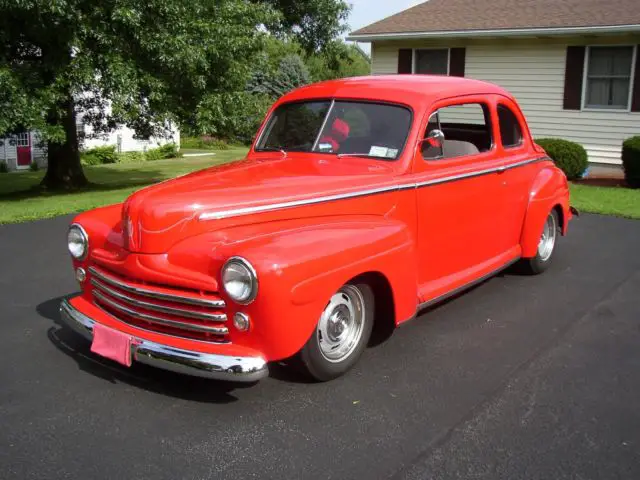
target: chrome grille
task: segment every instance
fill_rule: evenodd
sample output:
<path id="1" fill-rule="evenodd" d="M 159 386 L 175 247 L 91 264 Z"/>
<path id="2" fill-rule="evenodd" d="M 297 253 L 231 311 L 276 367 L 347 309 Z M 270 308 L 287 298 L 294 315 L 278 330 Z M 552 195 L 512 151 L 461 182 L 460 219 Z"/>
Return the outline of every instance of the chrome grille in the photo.
<path id="1" fill-rule="evenodd" d="M 179 290 L 174 287 L 153 285 L 130 279 L 92 266 L 88 269 L 91 276 L 90 281 L 94 304 L 120 320 L 140 328 L 186 338 L 222 342 L 227 341 L 228 329 L 224 324 L 228 318 L 224 312 L 225 302 L 214 293 Z"/>

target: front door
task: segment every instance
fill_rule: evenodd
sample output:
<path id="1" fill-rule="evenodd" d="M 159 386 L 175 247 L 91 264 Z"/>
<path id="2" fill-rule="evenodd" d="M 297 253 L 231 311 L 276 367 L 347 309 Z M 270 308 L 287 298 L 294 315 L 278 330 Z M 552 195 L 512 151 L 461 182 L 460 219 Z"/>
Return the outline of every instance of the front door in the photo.
<path id="1" fill-rule="evenodd" d="M 445 134 L 441 147 L 426 144 L 417 152 L 414 167 L 417 190 L 419 249 L 419 296 L 422 303 L 434 300 L 485 275 L 505 262 L 504 221 L 502 217 L 504 194 L 502 175 L 503 160 L 495 144 L 491 108 L 484 98 L 465 98 L 464 103 L 453 101 L 449 104 L 437 106 L 436 114 L 430 116 L 425 132 L 426 137 L 436 129 Z"/>
<path id="2" fill-rule="evenodd" d="M 31 163 L 31 147 L 30 136 L 29 132 L 24 132 L 17 135 L 17 141 L 16 145 L 17 149 L 17 167 L 28 167 Z"/>

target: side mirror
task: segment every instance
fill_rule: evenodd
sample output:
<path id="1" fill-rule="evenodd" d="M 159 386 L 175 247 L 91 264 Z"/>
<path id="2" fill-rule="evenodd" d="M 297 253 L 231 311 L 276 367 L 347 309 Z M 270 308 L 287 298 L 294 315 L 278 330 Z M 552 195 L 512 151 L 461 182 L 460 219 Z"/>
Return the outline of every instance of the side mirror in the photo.
<path id="1" fill-rule="evenodd" d="M 419 145 L 423 158 L 429 160 L 429 159 L 433 160 L 442 158 L 444 154 L 443 148 L 445 137 L 444 133 L 438 129 L 432 129 L 428 136 L 420 141 Z"/>
<path id="2" fill-rule="evenodd" d="M 445 137 L 444 133 L 438 129 L 433 129 L 429 134 L 424 140 L 427 144 L 429 146 L 433 148 L 441 149 L 444 143 Z"/>

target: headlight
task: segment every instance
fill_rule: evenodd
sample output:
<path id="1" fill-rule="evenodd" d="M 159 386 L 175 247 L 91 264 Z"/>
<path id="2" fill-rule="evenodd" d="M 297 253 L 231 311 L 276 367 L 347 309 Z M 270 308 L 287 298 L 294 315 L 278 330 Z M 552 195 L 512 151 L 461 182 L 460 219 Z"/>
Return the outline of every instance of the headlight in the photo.
<path id="1" fill-rule="evenodd" d="M 68 235 L 68 248 L 71 255 L 78 260 L 82 260 L 86 257 L 88 250 L 88 237 L 84 229 L 79 224 L 74 224 L 69 228 Z"/>
<path id="2" fill-rule="evenodd" d="M 258 291 L 258 282 L 256 272 L 249 262 L 240 257 L 232 257 L 224 265 L 222 271 L 222 280 L 224 288 L 227 294 L 235 301 L 242 304 L 250 304 L 255 298 Z"/>

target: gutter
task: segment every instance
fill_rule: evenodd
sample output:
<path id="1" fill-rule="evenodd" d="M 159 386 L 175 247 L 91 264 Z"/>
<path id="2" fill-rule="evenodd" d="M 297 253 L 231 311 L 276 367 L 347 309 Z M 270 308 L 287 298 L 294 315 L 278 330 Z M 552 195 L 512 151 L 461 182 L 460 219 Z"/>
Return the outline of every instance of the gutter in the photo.
<path id="1" fill-rule="evenodd" d="M 386 33 L 372 34 L 352 34 L 346 37 L 346 41 L 371 42 L 381 40 L 393 40 L 439 38 L 496 37 L 519 37 L 541 35 L 550 36 L 554 36 L 578 34 L 611 34 L 640 33 L 640 24 L 632 24 L 628 25 L 600 26 L 562 27 L 519 28 L 511 29 L 471 30 L 460 30 L 438 31 Z"/>

